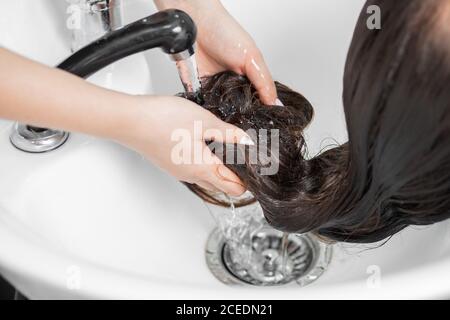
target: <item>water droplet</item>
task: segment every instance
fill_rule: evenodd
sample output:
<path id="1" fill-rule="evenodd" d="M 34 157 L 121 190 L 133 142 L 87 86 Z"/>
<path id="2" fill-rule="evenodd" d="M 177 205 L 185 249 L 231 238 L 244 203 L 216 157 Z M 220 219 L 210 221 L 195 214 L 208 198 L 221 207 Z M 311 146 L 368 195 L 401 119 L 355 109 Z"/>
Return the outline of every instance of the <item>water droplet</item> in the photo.
<path id="1" fill-rule="evenodd" d="M 257 71 L 261 71 L 261 69 L 259 65 L 258 65 L 254 59 L 253 57 L 251 60 L 252 65 L 254 66 Z"/>

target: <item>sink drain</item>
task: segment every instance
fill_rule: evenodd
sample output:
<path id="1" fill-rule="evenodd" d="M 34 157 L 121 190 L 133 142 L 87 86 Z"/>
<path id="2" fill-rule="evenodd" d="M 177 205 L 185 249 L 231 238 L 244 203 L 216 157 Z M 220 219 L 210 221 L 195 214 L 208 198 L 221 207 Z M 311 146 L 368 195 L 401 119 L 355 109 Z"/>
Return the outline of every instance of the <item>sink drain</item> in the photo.
<path id="1" fill-rule="evenodd" d="M 10 134 L 10 142 L 18 149 L 26 152 L 35 153 L 41 153 L 53 150 L 64 144 L 68 138 L 69 133 L 59 130 L 35 127 L 20 123 L 15 123 Z"/>
<path id="2" fill-rule="evenodd" d="M 285 244 L 287 248 L 286 255 L 282 255 L 283 233 L 273 229 L 266 228 L 254 234 L 251 238 L 251 263 L 241 263 L 235 259 L 236 253 L 236 247 L 227 243 L 220 229 L 215 229 L 209 236 L 206 249 L 206 259 L 208 267 L 217 279 L 226 284 L 243 284 L 261 286 L 283 285 L 294 282 L 302 287 L 318 279 L 325 271 L 330 261 L 332 252 L 331 247 L 321 242 L 314 236 L 310 234 L 297 235 L 292 233 Z"/>

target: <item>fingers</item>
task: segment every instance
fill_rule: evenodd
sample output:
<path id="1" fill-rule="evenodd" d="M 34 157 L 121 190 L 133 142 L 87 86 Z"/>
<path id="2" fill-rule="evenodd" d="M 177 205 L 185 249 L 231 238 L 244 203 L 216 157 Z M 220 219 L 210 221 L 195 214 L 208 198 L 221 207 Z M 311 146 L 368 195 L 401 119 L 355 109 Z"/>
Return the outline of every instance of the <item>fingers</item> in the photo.
<path id="1" fill-rule="evenodd" d="M 256 53 L 258 54 L 248 56 L 245 66 L 245 72 L 247 76 L 254 86 L 260 95 L 260 99 L 264 104 L 269 105 L 275 105 L 276 103 L 277 95 L 276 88 L 274 83 L 270 72 L 260 52 Z"/>
<path id="2" fill-rule="evenodd" d="M 238 196 L 244 193 L 246 189 L 241 181 L 238 176 L 229 169 L 213 154 L 211 152 L 208 147 L 205 146 L 204 154 L 210 153 L 207 156 L 215 160 L 204 165 L 203 171 L 201 175 L 201 180 L 198 184 L 203 187 L 209 190 L 217 189 L 227 194 L 234 196 Z"/>
<path id="3" fill-rule="evenodd" d="M 223 192 L 232 196 L 239 196 L 243 194 L 246 190 L 242 183 L 236 175 L 229 169 L 224 165 L 218 165 L 212 173 L 209 178 L 208 182 Z"/>
<path id="4" fill-rule="evenodd" d="M 246 132 L 241 129 L 223 121 L 217 118 L 215 118 L 212 124 L 204 131 L 203 135 L 203 139 L 206 140 L 218 142 L 237 144 L 254 145 L 254 143 L 250 137 Z"/>

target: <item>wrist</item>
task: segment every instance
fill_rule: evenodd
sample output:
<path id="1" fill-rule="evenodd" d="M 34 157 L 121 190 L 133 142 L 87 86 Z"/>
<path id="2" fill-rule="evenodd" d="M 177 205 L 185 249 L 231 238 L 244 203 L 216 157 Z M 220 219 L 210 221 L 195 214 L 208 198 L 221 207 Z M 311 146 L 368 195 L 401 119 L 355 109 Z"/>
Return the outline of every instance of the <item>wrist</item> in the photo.
<path id="1" fill-rule="evenodd" d="M 158 132 L 160 126 L 162 121 L 166 122 L 168 118 L 164 115 L 166 108 L 163 107 L 170 103 L 170 99 L 173 99 L 177 97 L 155 96 L 128 96 L 126 104 L 122 106 L 125 112 L 120 112 L 116 115 L 117 119 L 117 127 L 112 130 L 109 130 L 109 138 L 125 145 L 132 146 L 136 137 L 142 137 L 148 134 L 149 131 Z M 150 139 L 151 141 L 151 137 L 146 137 Z"/>
<path id="2" fill-rule="evenodd" d="M 82 132 L 107 139 L 113 140 L 120 143 L 125 139 L 127 135 L 131 135 L 135 122 L 139 115 L 140 105 L 139 107 L 140 100 L 137 96 L 104 90 L 98 93 L 95 105 L 91 107 L 88 118 L 84 121 L 86 128 L 82 130 Z"/>

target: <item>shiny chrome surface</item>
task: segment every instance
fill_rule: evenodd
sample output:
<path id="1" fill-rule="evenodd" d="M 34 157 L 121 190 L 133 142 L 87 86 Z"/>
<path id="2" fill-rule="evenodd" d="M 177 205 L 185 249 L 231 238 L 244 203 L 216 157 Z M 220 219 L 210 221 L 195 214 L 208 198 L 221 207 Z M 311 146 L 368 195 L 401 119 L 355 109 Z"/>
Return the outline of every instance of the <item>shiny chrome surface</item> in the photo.
<path id="1" fill-rule="evenodd" d="M 72 29 L 72 43 L 71 48 L 73 52 L 77 50 L 96 38 L 101 36 L 108 32 L 116 29 L 122 27 L 122 0 L 83 0 L 71 6 L 76 6 L 79 11 L 79 26 Z M 70 133 L 59 130 L 33 127 L 26 124 L 16 123 L 13 127 L 10 137 L 10 141 L 17 149 L 28 152 L 35 153 L 47 152 L 56 149 L 66 142 Z"/>
<path id="2" fill-rule="evenodd" d="M 122 0 L 82 0 L 75 4 L 74 10 L 78 11 L 79 24 L 72 29 L 72 45 L 71 47 L 73 52 L 79 49 L 88 43 L 102 36 L 106 33 L 117 29 L 123 26 L 123 5 Z"/>
<path id="3" fill-rule="evenodd" d="M 26 152 L 35 153 L 41 153 L 53 150 L 59 147 L 66 142 L 69 136 L 69 133 L 59 130 L 33 127 L 25 124 L 15 123 L 11 131 L 10 138 L 11 143 L 18 149 Z"/>
<path id="4" fill-rule="evenodd" d="M 283 233 L 271 228 L 265 228 L 255 234 L 252 239 L 252 254 L 261 259 L 253 259 L 261 262 L 251 268 L 244 268 L 233 260 L 233 249 L 227 244 L 220 229 L 215 229 L 208 238 L 205 254 L 207 264 L 210 270 L 217 279 L 225 284 L 232 285 L 277 286 L 296 282 L 300 286 L 305 286 L 315 281 L 326 271 L 332 256 L 332 247 L 318 240 L 315 236 L 308 234 L 299 235 L 291 234 L 288 241 L 286 266 L 283 268 L 281 249 Z"/>
<path id="5" fill-rule="evenodd" d="M 195 46 L 193 46 L 181 52 L 172 54 L 169 55 L 172 60 L 174 61 L 178 61 L 185 60 L 191 57 L 195 52 Z"/>

